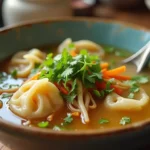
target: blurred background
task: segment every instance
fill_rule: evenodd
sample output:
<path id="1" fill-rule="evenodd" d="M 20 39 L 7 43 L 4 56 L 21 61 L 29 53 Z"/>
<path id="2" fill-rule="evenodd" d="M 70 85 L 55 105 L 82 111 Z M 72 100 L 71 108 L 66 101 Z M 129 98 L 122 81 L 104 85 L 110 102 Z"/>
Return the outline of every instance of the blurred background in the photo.
<path id="1" fill-rule="evenodd" d="M 84 17 L 86 16 L 90 17 L 105 18 L 118 20 L 141 25 L 148 27 L 150 27 L 150 0 L 0 0 L 0 27 L 9 26 L 25 22 L 42 19 L 46 19 L 58 17 L 75 16 L 80 16 Z"/>

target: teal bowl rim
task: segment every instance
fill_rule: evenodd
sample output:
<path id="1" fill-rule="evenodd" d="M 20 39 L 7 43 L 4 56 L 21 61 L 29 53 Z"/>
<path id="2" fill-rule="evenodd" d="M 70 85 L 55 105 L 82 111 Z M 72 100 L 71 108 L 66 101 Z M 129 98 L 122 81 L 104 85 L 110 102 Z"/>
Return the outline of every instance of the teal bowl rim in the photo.
<path id="1" fill-rule="evenodd" d="M 69 139 L 70 137 L 73 138 L 83 137 L 96 136 L 101 137 L 109 135 L 115 135 L 119 134 L 124 133 L 135 131 L 139 131 L 146 127 L 150 125 L 150 119 L 145 120 L 130 124 L 120 128 L 112 128 L 103 130 L 99 129 L 80 130 L 76 131 L 55 131 L 51 129 L 44 129 L 33 127 L 28 127 L 14 124 L 14 123 L 9 122 L 2 119 L 0 119 L 0 130 L 1 130 L 8 133 L 9 134 L 17 135 L 18 136 L 23 134 L 25 138 L 26 137 L 31 136 L 38 137 L 38 136 L 55 138 L 57 139 L 59 136 L 59 138 L 64 137 Z M 73 17 L 67 17 L 63 18 L 57 18 L 45 20 L 38 20 L 30 22 L 22 23 L 18 25 L 8 26 L 4 28 L 0 29 L 0 34 L 6 33 L 11 30 L 24 27 L 31 26 L 32 26 L 32 24 L 46 23 L 57 22 L 69 21 L 76 22 L 81 22 L 85 21 L 90 23 L 101 22 L 117 24 L 119 24 L 125 27 L 126 28 L 128 27 L 136 29 L 142 31 L 150 32 L 150 30 L 144 27 L 130 23 L 122 22 L 124 21 L 119 21 L 108 19 L 87 18 L 86 17 L 82 18 L 78 17 L 71 18 Z"/>

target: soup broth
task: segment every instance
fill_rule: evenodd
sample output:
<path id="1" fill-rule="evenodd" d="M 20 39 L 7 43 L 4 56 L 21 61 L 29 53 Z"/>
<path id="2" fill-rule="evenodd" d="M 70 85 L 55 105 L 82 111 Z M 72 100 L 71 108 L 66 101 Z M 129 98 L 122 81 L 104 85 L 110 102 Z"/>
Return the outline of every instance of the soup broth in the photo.
<path id="1" fill-rule="evenodd" d="M 56 130 L 78 130 L 99 129 L 104 130 L 110 128 L 121 128 L 129 124 L 148 119 L 150 118 L 150 103 L 149 103 L 140 110 L 136 111 L 115 110 L 108 108 L 104 103 L 104 99 L 107 97 L 100 98 L 96 97 L 94 98 L 97 106 L 96 109 L 92 109 L 88 110 L 90 121 L 87 123 L 84 122 L 81 114 L 76 116 L 72 115 L 71 117 L 66 115 L 71 112 L 65 102 L 64 106 L 60 109 L 53 115 L 48 116 L 37 119 L 27 119 L 20 116 L 20 117 L 16 114 L 10 110 L 8 103 L 8 102 L 13 94 L 13 92 L 3 92 L 5 93 L 1 93 L 0 99 L 3 105 L 2 106 L 0 110 L 0 116 L 5 120 L 18 124 L 22 125 L 26 125 L 30 127 L 35 126 L 35 127 L 48 128 Z M 115 68 L 121 66 L 121 61 L 126 57 L 130 55 L 128 51 L 116 48 L 109 46 L 104 45 L 102 46 L 105 51 L 105 57 L 102 59 L 110 64 L 110 69 Z M 16 75 L 14 71 L 11 75 L 6 75 L 3 73 L 1 73 L 1 77 L 0 88 L 3 89 L 7 89 L 11 86 L 12 87 L 18 87 L 22 85 L 27 79 L 22 77 L 20 78 L 16 77 Z M 134 76 L 136 75 L 136 67 L 132 64 L 126 64 L 127 69 L 125 73 L 123 73 L 123 75 Z M 10 59 L 6 59 L 5 61 L 1 62 L 0 66 L 1 72 L 8 72 L 10 63 Z M 56 56 L 56 52 L 57 46 L 47 46 L 39 49 L 46 51 L 46 53 L 49 48 L 51 50 L 50 51 L 55 53 Z M 149 88 L 150 84 L 148 81 L 148 83 L 142 84 L 139 86 L 144 89 L 146 93 L 150 96 Z M 144 75 L 149 76 L 150 72 L 146 67 L 139 75 Z M 125 117 L 127 117 L 126 119 L 130 119 L 130 121 L 129 122 L 121 123 L 121 119 L 125 119 Z M 32 72 L 36 71 L 36 67 Z M 64 119 L 68 120 L 66 121 L 66 123 Z M 123 94 L 126 95 L 126 93 Z M 135 96 L 136 98 L 136 93 Z"/>

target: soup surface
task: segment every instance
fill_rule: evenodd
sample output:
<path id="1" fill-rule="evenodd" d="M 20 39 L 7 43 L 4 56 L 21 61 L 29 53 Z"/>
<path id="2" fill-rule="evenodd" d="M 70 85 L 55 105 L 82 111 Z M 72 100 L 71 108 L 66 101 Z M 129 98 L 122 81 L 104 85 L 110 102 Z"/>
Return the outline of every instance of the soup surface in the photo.
<path id="1" fill-rule="evenodd" d="M 141 73 L 137 77 L 136 71 L 136 67 L 132 64 L 126 64 L 126 71 L 122 71 L 121 74 L 113 75 L 104 80 L 110 83 L 103 88 L 108 88 L 108 94 L 105 90 L 103 94 L 101 89 L 104 85 L 102 80 L 98 86 L 97 90 L 91 92 L 91 88 L 87 87 L 82 83 L 82 92 L 89 93 L 90 100 L 86 103 L 86 93 L 83 97 L 83 101 L 89 120 L 85 118 L 86 116 L 82 110 L 82 106 L 78 106 L 80 102 L 70 104 L 64 100 L 66 95 L 65 91 L 68 90 L 68 92 L 73 85 L 72 81 L 68 80 L 67 86 L 68 86 L 69 90 L 64 86 L 63 84 L 63 88 L 55 84 L 59 91 L 59 92 L 64 94 L 64 97 L 60 94 L 57 99 L 57 94 L 52 97 L 53 93 L 55 89 L 48 86 L 45 80 L 45 85 L 41 86 L 41 89 L 38 88 L 37 80 L 43 80 L 44 77 L 40 79 L 35 76 L 41 71 L 39 68 L 40 64 L 44 64 L 44 55 L 41 55 L 42 53 L 33 52 L 34 55 L 38 56 L 38 59 L 33 57 L 32 60 L 37 59 L 34 64 L 19 60 L 20 59 L 28 58 L 29 61 L 30 59 L 26 51 L 23 54 L 16 56 L 18 62 L 12 63 L 14 56 L 11 59 L 9 58 L 2 62 L 1 61 L 0 68 L 1 72 L 0 77 L 0 93 L 1 91 L 0 100 L 0 105 L 1 107 L 0 112 L 0 116 L 4 119 L 13 123 L 21 125 L 25 125 L 31 127 L 33 126 L 43 128 L 48 128 L 59 131 L 62 130 L 76 130 L 99 129 L 104 130 L 108 128 L 115 128 L 113 127 L 121 128 L 132 123 L 148 119 L 150 118 L 150 105 L 149 98 L 150 94 L 149 89 L 150 84 L 148 79 L 150 72 L 147 68 Z M 130 55 L 128 51 L 117 48 L 110 46 L 102 45 L 102 49 L 103 49 L 105 53 L 103 57 L 98 52 L 94 52 L 94 54 L 89 55 L 97 55 L 100 59 L 102 65 L 101 66 L 102 77 L 104 77 L 108 71 L 113 70 L 122 67 L 121 61 Z M 52 52 L 57 56 L 58 46 L 47 46 L 39 49 L 47 53 Z M 57 103 L 57 107 L 54 107 L 55 101 L 50 102 L 52 106 L 42 102 L 53 98 L 57 100 L 60 99 Z M 125 99 L 121 99 L 125 102 L 124 106 L 119 104 L 113 106 L 110 104 L 119 102 L 118 96 Z M 143 95 L 141 94 L 140 89 L 144 90 L 144 93 L 146 93 L 146 98 L 142 100 Z M 75 56 L 72 50 L 71 56 L 76 57 L 79 55 L 76 50 Z M 110 95 L 114 98 L 109 104 L 107 104 L 111 97 L 107 97 Z M 35 106 L 32 106 L 32 110 L 24 107 L 31 107 L 32 103 L 35 103 Z M 22 71 L 28 71 L 29 69 L 29 73 L 23 75 Z M 37 95 L 42 91 L 46 96 Z M 113 97 L 111 93 L 117 93 L 117 97 Z M 70 49 L 74 48 L 74 45 L 69 44 Z M 54 109 L 51 112 L 47 113 L 46 110 L 50 110 L 52 108 Z M 30 70 L 30 65 L 34 65 L 34 67 Z M 77 94 L 72 98 L 77 99 Z M 128 103 L 128 101 L 133 101 L 133 104 Z M 34 81 L 29 85 L 27 85 L 30 81 Z M 35 101 L 38 97 L 41 101 Z M 83 48 L 88 50 L 87 46 L 84 47 Z M 96 85 L 96 80 L 92 82 Z M 20 90 L 21 94 L 16 93 Z M 21 104 L 24 108 L 19 107 Z M 50 61 L 45 63 L 51 63 Z M 19 61 L 19 67 L 17 66 Z M 23 89 L 21 88 L 26 85 Z M 95 89 L 93 86 L 92 90 Z M 137 103 L 134 104 L 135 100 Z M 90 71 L 89 75 L 92 73 Z M 115 81 L 115 86 L 113 85 Z M 45 91 L 49 89 L 46 93 Z M 63 102 L 60 100 L 63 99 Z M 28 99 L 28 103 L 26 102 Z"/>

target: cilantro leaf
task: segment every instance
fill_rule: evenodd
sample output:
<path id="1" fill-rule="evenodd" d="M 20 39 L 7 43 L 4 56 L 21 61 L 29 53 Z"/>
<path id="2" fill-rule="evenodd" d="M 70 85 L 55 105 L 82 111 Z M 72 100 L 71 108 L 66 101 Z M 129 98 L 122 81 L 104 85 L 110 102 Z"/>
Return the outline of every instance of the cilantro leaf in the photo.
<path id="1" fill-rule="evenodd" d="M 10 93 L 7 93 L 9 94 L 2 94 L 2 98 L 8 98 L 12 96 L 14 94 Z"/>
<path id="2" fill-rule="evenodd" d="M 67 77 L 71 74 L 73 73 L 73 68 L 67 68 L 61 75 L 61 76 L 66 78 Z"/>
<path id="3" fill-rule="evenodd" d="M 73 120 L 72 115 L 69 113 L 67 113 L 67 117 L 64 118 L 65 125 L 66 124 L 70 124 Z"/>
<path id="4" fill-rule="evenodd" d="M 132 93 L 135 93 L 139 91 L 139 89 L 140 89 L 138 85 L 134 84 L 133 84 L 130 89 L 131 94 Z"/>
<path id="5" fill-rule="evenodd" d="M 126 116 L 124 117 L 122 117 L 120 121 L 121 126 L 122 125 L 125 125 L 131 123 L 131 118 Z"/>
<path id="6" fill-rule="evenodd" d="M 109 120 L 102 118 L 99 120 L 99 124 L 105 124 L 109 123 Z"/>
<path id="7" fill-rule="evenodd" d="M 11 72 L 11 76 L 15 78 L 17 77 L 17 70 L 15 69 Z"/>
<path id="8" fill-rule="evenodd" d="M 74 57 L 71 56 L 66 47 L 61 54 L 59 54 L 53 58 L 53 54 L 50 53 L 46 58 L 46 59 L 41 66 L 41 71 L 40 78 L 47 78 L 52 82 L 60 83 L 60 82 L 65 85 L 63 86 L 70 91 L 68 95 L 63 95 L 63 93 L 61 93 L 61 94 L 65 100 L 66 99 L 67 101 L 72 103 L 73 101 L 76 97 L 77 93 L 77 87 L 76 80 L 80 80 L 83 84 L 83 86 L 87 88 L 96 86 L 95 85 L 95 82 L 98 81 L 102 81 L 102 75 L 100 71 L 100 60 L 98 56 L 92 55 L 87 52 L 88 51 L 84 49 L 80 51 L 80 54 Z M 66 84 L 70 82 L 68 81 L 73 81 L 71 88 Z M 104 95 L 103 91 L 100 95 Z M 106 90 L 110 90 L 112 89 L 108 89 Z M 109 92 L 111 91 L 106 91 Z"/>
<path id="9" fill-rule="evenodd" d="M 108 94 L 112 92 L 113 92 L 114 89 L 110 87 L 111 85 L 112 84 L 108 81 L 106 84 L 106 87 L 105 92 Z"/>
<path id="10" fill-rule="evenodd" d="M 54 131 L 60 131 L 64 130 L 64 128 L 60 126 L 55 125 L 53 128 Z"/>
<path id="11" fill-rule="evenodd" d="M 134 98 L 134 93 L 130 93 L 128 96 L 128 98 L 134 99 L 132 98 Z"/>
<path id="12" fill-rule="evenodd" d="M 134 76 L 133 78 L 132 76 L 132 81 L 136 81 L 137 83 L 144 84 L 149 82 L 149 78 L 146 76 Z"/>

